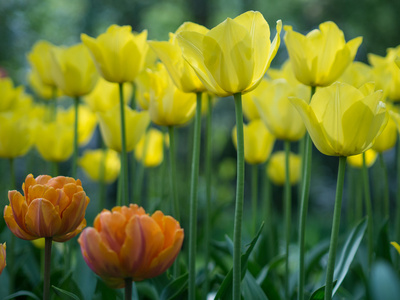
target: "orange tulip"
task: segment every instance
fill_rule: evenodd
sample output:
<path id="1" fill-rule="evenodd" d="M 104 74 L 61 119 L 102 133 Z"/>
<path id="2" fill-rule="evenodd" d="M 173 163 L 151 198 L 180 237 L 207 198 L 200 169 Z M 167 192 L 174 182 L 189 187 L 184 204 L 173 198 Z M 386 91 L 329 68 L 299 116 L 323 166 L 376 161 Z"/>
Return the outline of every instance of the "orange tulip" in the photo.
<path id="1" fill-rule="evenodd" d="M 5 244 L 0 244 L 0 276 L 2 272 L 6 265 L 6 244 L 4 243 Z"/>
<path id="2" fill-rule="evenodd" d="M 86 208 L 90 200 L 82 188 L 81 181 L 68 177 L 59 176 L 53 178 L 47 175 L 42 175 L 35 178 L 31 174 L 26 177 L 25 182 L 22 186 L 24 196 L 19 192 L 15 190 L 9 192 L 8 194 L 10 205 L 5 207 L 4 212 L 4 218 L 8 227 L 17 237 L 27 240 L 32 240 L 44 237 L 50 237 L 57 242 L 63 242 L 72 238 L 82 231 L 86 225 L 85 214 Z"/>
<path id="3" fill-rule="evenodd" d="M 80 244 L 82 254 L 88 266 L 110 286 L 116 288 L 125 287 L 124 279 L 131 278 L 134 282 L 158 276 L 170 267 L 180 251 L 184 237 L 184 233 L 178 222 L 170 216 L 165 216 L 161 211 L 157 211 L 151 216 L 145 213 L 144 209 L 134 204 L 130 204 L 130 206 L 114 207 L 112 211 L 104 210 L 97 216 L 94 222 L 94 227 L 88 227 L 83 231 L 78 240 Z"/>

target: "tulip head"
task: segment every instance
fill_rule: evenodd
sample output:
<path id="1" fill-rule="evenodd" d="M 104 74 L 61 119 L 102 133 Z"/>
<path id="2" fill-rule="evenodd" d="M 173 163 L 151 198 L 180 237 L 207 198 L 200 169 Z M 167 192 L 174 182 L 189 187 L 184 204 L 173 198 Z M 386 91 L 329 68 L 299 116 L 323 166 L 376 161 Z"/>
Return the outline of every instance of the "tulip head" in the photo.
<path id="1" fill-rule="evenodd" d="M 362 37 L 358 37 L 346 43 L 343 32 L 339 29 L 335 23 L 328 21 L 319 25 L 319 30 L 316 29 L 310 32 L 305 36 L 299 33 L 293 31 L 292 26 L 284 26 L 286 33 L 284 39 L 288 50 L 289 56 L 296 78 L 302 83 L 309 86 L 328 86 L 337 80 L 354 59 L 359 46 L 362 41 Z"/>
<path id="2" fill-rule="evenodd" d="M 147 41 L 147 32 L 146 30 L 139 34 L 133 33 L 131 26 L 125 26 L 111 25 L 106 32 L 100 35 L 95 39 L 85 34 L 81 34 L 81 40 L 89 50 L 98 70 L 102 77 L 108 81 L 120 83 L 127 82 L 132 82 L 135 78 L 142 70 L 144 66 L 148 49 Z"/>
<path id="3" fill-rule="evenodd" d="M 318 89 L 312 98 L 310 104 L 299 98 L 290 98 L 293 104 L 299 112 L 312 139 L 315 145 L 319 151 L 326 155 L 337 156 L 349 156 L 359 154 L 371 148 L 376 139 L 385 127 L 388 120 L 388 115 L 385 104 L 381 101 L 382 95 L 382 91 L 374 91 L 374 85 L 370 83 L 365 84 L 359 89 L 347 84 L 337 82 L 328 87 Z"/>
<path id="4" fill-rule="evenodd" d="M 136 160 L 140 161 L 144 166 L 149 167 L 155 167 L 159 166 L 162 162 L 164 158 L 164 142 L 165 138 L 163 133 L 156 129 L 150 129 L 146 134 L 142 136 L 142 137 L 138 143 L 135 148 L 135 152 L 134 152 Z"/>
<path id="5" fill-rule="evenodd" d="M 104 182 L 108 183 L 112 183 L 116 180 L 120 173 L 121 164 L 119 154 L 115 151 L 110 149 L 104 150 L 99 149 L 95 150 L 86 150 L 78 162 L 88 176 L 94 181 L 101 181 L 101 174 L 103 171 Z M 104 168 L 104 170 L 101 169 Z"/>
<path id="6" fill-rule="evenodd" d="M 285 184 L 286 176 L 286 168 L 285 151 L 279 151 L 272 154 L 269 160 L 267 167 L 267 172 L 268 176 L 275 185 L 282 186 Z M 301 160 L 300 156 L 294 153 L 290 152 L 289 155 L 289 176 L 290 184 L 293 185 L 299 181 L 300 177 L 301 164 Z"/>
<path id="7" fill-rule="evenodd" d="M 3 271 L 6 265 L 6 243 L 2 243 L 4 244 L 0 244 L 0 276 L 2 272 Z"/>
<path id="8" fill-rule="evenodd" d="M 28 55 L 28 60 L 31 65 L 33 70 L 38 74 L 41 80 L 45 85 L 54 87 L 56 84 L 55 79 L 52 74 L 53 65 L 54 61 L 51 56 L 52 49 L 56 46 L 46 41 L 41 40 L 35 43 L 32 50 Z"/>
<path id="9" fill-rule="evenodd" d="M 180 32 L 177 36 L 179 44 L 182 49 L 183 56 L 187 62 L 191 65 L 206 88 L 210 92 L 221 97 L 232 95 L 236 93 L 245 93 L 255 88 L 262 79 L 272 60 L 275 56 L 280 44 L 281 20 L 276 23 L 277 34 L 272 42 L 270 40 L 270 27 L 260 12 L 249 11 L 233 19 L 229 18 L 212 29 L 206 32 L 186 31 Z"/>
<path id="10" fill-rule="evenodd" d="M 245 161 L 250 164 L 261 164 L 265 162 L 271 154 L 274 144 L 275 140 L 275 136 L 269 131 L 262 121 L 260 119 L 251 121 L 248 125 L 244 125 L 244 149 Z M 232 132 L 232 136 L 235 147 L 237 147 L 237 138 L 236 125 Z"/>
<path id="11" fill-rule="evenodd" d="M 3 77 L 5 78 L 0 78 L 0 100 L 1 98 L 0 105 L 0 112 L 9 111 L 14 109 L 19 97 L 23 91 L 23 87 L 14 87 L 14 85 L 11 79 L 7 77 Z"/>
<path id="12" fill-rule="evenodd" d="M 351 167 L 356 168 L 362 168 L 363 166 L 363 153 L 347 157 L 347 162 Z M 374 149 L 371 148 L 365 151 L 365 157 L 366 165 L 367 167 L 371 167 L 375 162 L 377 158 L 378 154 Z"/>
<path id="13" fill-rule="evenodd" d="M 341 82 L 347 83 L 354 86 L 354 87 L 359 88 L 363 85 L 368 82 L 374 81 L 374 77 L 373 75 L 372 68 L 368 65 L 364 63 L 356 61 L 352 63 L 349 66 L 342 75 L 339 80 Z"/>
<path id="14" fill-rule="evenodd" d="M 121 152 L 122 148 L 121 135 L 121 124 L 120 105 L 115 105 L 112 109 L 106 112 L 99 112 L 97 113 L 99 120 L 100 130 L 107 147 L 116 151 Z M 124 108 L 125 112 L 126 144 L 126 152 L 132 151 L 146 130 L 150 122 L 149 113 L 145 111 L 138 112 L 125 105 Z"/>
<path id="15" fill-rule="evenodd" d="M 47 175 L 42 175 L 35 178 L 30 174 L 26 178 L 22 187 L 24 195 L 15 190 L 9 191 L 8 196 L 10 204 L 4 208 L 4 218 L 9 229 L 18 237 L 22 239 L 29 240 L 45 237 L 51 237 L 54 241 L 61 242 L 67 241 L 77 235 L 86 226 L 85 213 L 89 200 L 81 185 L 81 181 L 69 177 L 59 176 L 53 178 Z"/>
<path id="16" fill-rule="evenodd" d="M 94 227 L 89 227 L 84 230 L 78 239 L 83 257 L 90 268 L 108 284 L 112 287 L 117 288 L 124 287 L 124 278 L 131 278 L 134 282 L 158 276 L 167 270 L 173 263 L 181 248 L 184 236 L 183 230 L 175 219 L 169 216 L 165 216 L 161 211 L 157 211 L 151 216 L 145 213 L 144 209 L 133 204 L 128 207 L 114 207 L 112 211 L 104 210 L 97 216 L 94 222 Z"/>
<path id="17" fill-rule="evenodd" d="M 61 92 L 56 86 L 52 86 L 44 84 L 39 76 L 38 72 L 33 69 L 28 74 L 28 81 L 30 86 L 34 92 L 37 96 L 44 100 L 52 100 L 57 97 L 61 97 Z"/>
<path id="18" fill-rule="evenodd" d="M 376 139 L 372 147 L 375 151 L 379 152 L 383 152 L 391 149 L 395 146 L 397 139 L 398 134 L 397 130 L 397 126 L 392 116 L 393 115 L 389 113 L 388 123 L 384 129 L 381 133 Z M 390 104 L 386 106 L 390 109 Z"/>

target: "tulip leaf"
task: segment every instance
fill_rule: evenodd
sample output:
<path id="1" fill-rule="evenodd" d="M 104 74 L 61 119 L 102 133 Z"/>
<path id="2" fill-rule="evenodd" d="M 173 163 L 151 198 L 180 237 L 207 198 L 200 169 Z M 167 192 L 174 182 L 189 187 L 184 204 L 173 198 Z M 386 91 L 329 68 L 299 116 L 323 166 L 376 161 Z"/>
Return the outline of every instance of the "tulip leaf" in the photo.
<path id="1" fill-rule="evenodd" d="M 31 298 L 36 300 L 40 300 L 40 298 L 33 293 L 28 291 L 19 291 L 17 292 L 12 294 L 2 299 L 4 300 L 13 299 L 20 296 L 27 296 Z"/>
<path id="2" fill-rule="evenodd" d="M 242 283 L 242 295 L 244 299 L 261 300 L 268 300 L 268 299 L 262 289 L 253 276 L 249 271 L 247 271 L 244 277 L 244 279 Z"/>
<path id="3" fill-rule="evenodd" d="M 184 292 L 187 288 L 188 282 L 188 273 L 185 273 L 168 284 L 163 290 L 160 297 L 160 300 L 170 300 L 174 299 Z"/>
<path id="4" fill-rule="evenodd" d="M 262 285 L 268 274 L 270 270 L 275 268 L 279 266 L 281 264 L 285 262 L 285 256 L 284 254 L 280 254 L 272 259 L 259 273 L 256 279 L 256 280 L 259 285 Z"/>
<path id="5" fill-rule="evenodd" d="M 253 239 L 250 244 L 247 245 L 247 249 L 244 254 L 241 255 L 241 268 L 242 280 L 246 273 L 248 259 L 261 233 L 264 223 L 262 223 L 256 235 Z M 231 268 L 227 275 L 225 277 L 215 297 L 215 300 L 220 299 L 228 299 L 227 294 L 228 293 L 232 290 L 232 283 L 233 269 Z"/>
<path id="6" fill-rule="evenodd" d="M 379 231 L 377 244 L 376 251 L 376 259 L 383 259 L 389 262 L 390 263 L 392 262 L 391 253 L 390 254 L 391 248 L 388 230 L 388 223 L 389 219 L 387 218 L 386 218 L 383 223 Z"/>
<path id="7" fill-rule="evenodd" d="M 372 299 L 376 300 L 380 299 L 391 300 L 395 300 L 399 299 L 400 289 L 400 280 L 398 275 L 391 265 L 386 262 L 381 260 L 376 263 L 372 266 L 370 277 L 370 284 L 372 296 L 371 300 Z"/>
<path id="8" fill-rule="evenodd" d="M 340 256 L 339 261 L 336 268 L 335 267 L 334 276 L 337 280 L 337 283 L 333 289 L 332 296 L 334 295 L 340 286 L 344 279 L 356 254 L 364 235 L 367 227 L 367 219 L 365 218 L 359 222 L 353 229 L 350 233 L 346 241 Z"/>
<path id="9" fill-rule="evenodd" d="M 319 288 L 315 291 L 312 294 L 309 300 L 324 300 L 325 292 L 325 285 Z M 333 285 L 336 286 L 337 282 L 338 281 L 334 281 Z"/>
<path id="10" fill-rule="evenodd" d="M 78 296 L 72 293 L 62 289 L 54 286 L 53 284 L 52 287 L 57 295 L 62 299 L 71 299 L 80 300 Z"/>

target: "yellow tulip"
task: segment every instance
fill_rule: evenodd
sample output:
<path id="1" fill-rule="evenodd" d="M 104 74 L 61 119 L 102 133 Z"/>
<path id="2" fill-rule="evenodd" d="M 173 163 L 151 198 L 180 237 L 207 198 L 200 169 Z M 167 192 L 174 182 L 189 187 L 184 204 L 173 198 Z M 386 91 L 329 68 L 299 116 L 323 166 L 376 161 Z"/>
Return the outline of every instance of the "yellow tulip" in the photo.
<path id="1" fill-rule="evenodd" d="M 300 84 L 292 86 L 284 79 L 278 79 L 271 81 L 264 79 L 257 88 L 250 93 L 259 113 L 261 118 L 274 136 L 278 139 L 292 141 L 296 141 L 302 138 L 306 131 L 303 121 L 300 115 L 290 102 L 289 97 L 297 97 L 308 100 L 310 97 L 310 90 L 307 86 Z"/>
<path id="2" fill-rule="evenodd" d="M 275 185 L 283 186 L 285 183 L 285 154 L 283 151 L 279 151 L 272 154 L 269 160 L 267 168 L 267 172 L 268 176 Z M 297 183 L 300 178 L 301 160 L 300 156 L 294 153 L 290 152 L 289 155 L 289 174 L 290 184 L 293 185 Z"/>
<path id="3" fill-rule="evenodd" d="M 152 89 L 152 78 L 153 70 L 149 69 L 146 69 L 137 76 L 135 80 L 135 85 L 136 89 L 135 98 L 141 109 L 146 110 L 148 110 L 150 101 L 150 93 Z"/>
<path id="4" fill-rule="evenodd" d="M 112 83 L 105 80 L 100 77 L 95 87 L 92 92 L 84 97 L 83 99 L 89 106 L 93 112 L 104 112 L 109 110 L 113 108 L 117 103 L 118 105 L 120 100 L 119 91 L 119 87 L 117 83 Z M 130 101 L 132 93 L 132 84 L 125 84 L 123 89 L 124 95 L 124 101 L 126 105 Z"/>
<path id="5" fill-rule="evenodd" d="M 342 75 L 339 80 L 341 82 L 347 83 L 352 85 L 357 88 L 361 87 L 364 84 L 368 82 L 374 81 L 374 77 L 372 72 L 372 68 L 368 65 L 364 63 L 360 62 L 352 62 L 346 70 Z"/>
<path id="6" fill-rule="evenodd" d="M 270 68 L 267 72 L 267 76 L 273 80 L 278 79 L 284 79 L 292 86 L 296 86 L 300 84 L 301 84 L 301 82 L 297 80 L 297 79 L 293 70 L 292 65 L 290 60 L 288 58 L 283 64 L 280 69 L 278 69 Z"/>
<path id="7" fill-rule="evenodd" d="M 274 145 L 275 139 L 274 135 L 270 132 L 261 120 L 252 120 L 248 125 L 244 125 L 244 151 L 245 161 L 250 164 L 262 164 L 267 160 L 271 153 Z M 237 143 L 236 126 L 235 126 L 232 132 L 232 137 L 235 147 L 237 147 Z"/>
<path id="8" fill-rule="evenodd" d="M 64 161 L 70 158 L 73 152 L 73 139 L 74 135 L 73 130 L 73 125 L 63 122 L 57 121 L 49 123 L 42 122 L 36 126 L 35 133 L 35 144 L 36 148 L 40 154 L 45 160 L 55 162 L 59 162 Z"/>
<path id="9" fill-rule="evenodd" d="M 85 34 L 81 34 L 81 40 L 86 45 L 90 52 L 98 70 L 102 77 L 108 81 L 120 83 L 127 82 L 132 82 L 135 78 L 142 70 L 144 66 L 148 50 L 147 39 L 147 32 L 146 30 L 139 34 L 133 34 L 131 26 L 125 26 L 111 25 L 106 32 L 100 35 L 95 39 Z"/>
<path id="10" fill-rule="evenodd" d="M 28 81 L 30 86 L 36 95 L 45 100 L 51 100 L 55 97 L 60 97 L 61 95 L 61 91 L 57 88 L 54 86 L 47 85 L 42 82 L 40 77 L 39 76 L 38 72 L 33 69 L 28 74 Z"/>
<path id="11" fill-rule="evenodd" d="M 398 67 L 399 69 L 400 67 L 400 59 L 398 56 L 395 60 L 395 62 Z"/>
<path id="12" fill-rule="evenodd" d="M 397 129 L 396 123 L 391 116 L 391 114 L 389 114 L 389 118 L 388 122 L 386 126 L 382 132 L 376 139 L 372 147 L 375 151 L 379 152 L 383 152 L 391 149 L 395 146 L 397 139 L 398 134 Z M 387 108 L 390 109 L 390 106 Z"/>
<path id="13" fill-rule="evenodd" d="M 369 54 L 368 57 L 369 62 L 373 67 L 373 72 L 375 76 L 375 81 L 378 89 L 383 89 L 384 93 L 384 97 L 386 97 L 393 101 L 400 101 L 400 75 L 399 68 L 396 61 L 400 55 L 400 45 L 395 48 L 391 48 L 387 49 L 387 53 L 386 57 L 382 57 L 374 54 Z"/>
<path id="14" fill-rule="evenodd" d="M 196 97 L 194 93 L 185 93 L 176 88 L 166 70 L 163 64 L 159 64 L 157 70 L 151 73 L 151 83 L 152 89 L 150 92 L 150 101 L 148 110 L 153 123 L 163 126 L 173 126 L 185 124 L 193 117 L 196 105 Z"/>
<path id="15" fill-rule="evenodd" d="M 56 86 L 55 80 L 52 74 L 53 64 L 54 60 L 51 58 L 51 51 L 56 46 L 46 41 L 38 41 L 33 47 L 32 51 L 28 55 L 28 59 L 32 67 L 38 74 L 42 82 L 46 85 L 52 86 Z"/>
<path id="16" fill-rule="evenodd" d="M 362 168 L 363 166 L 363 153 L 347 157 L 347 163 L 351 166 L 355 168 Z M 377 158 L 378 154 L 376 151 L 371 148 L 366 151 L 365 152 L 366 167 L 371 167 L 375 162 Z"/>
<path id="17" fill-rule="evenodd" d="M 203 84 L 198 77 L 193 69 L 185 59 L 183 58 L 181 49 L 176 38 L 176 35 L 184 31 L 194 31 L 203 34 L 207 34 L 208 29 L 200 25 L 192 23 L 186 22 L 178 28 L 175 34 L 174 33 L 170 33 L 168 42 L 164 41 L 156 42 L 158 41 L 150 41 L 149 44 L 163 63 L 168 71 L 174 83 L 177 87 L 180 90 L 187 93 L 192 92 L 202 92 L 206 90 Z"/>
<path id="18" fill-rule="evenodd" d="M 270 27 L 260 12 L 249 11 L 233 19 L 229 18 L 206 33 L 202 33 L 194 31 L 182 31 L 177 36 L 184 57 L 193 68 L 209 92 L 222 97 L 250 91 L 256 87 L 262 79 L 272 60 L 275 56 L 280 44 L 281 20 L 276 23 L 277 34 L 271 44 L 270 39 Z"/>
<path id="19" fill-rule="evenodd" d="M 98 74 L 95 66 L 90 56 L 89 52 L 83 44 L 78 44 L 68 48 L 60 47 L 54 47 L 52 50 L 52 57 L 53 61 L 52 68 L 52 74 L 58 88 L 66 95 L 72 97 L 83 96 L 89 94 L 93 89 L 98 79 Z"/>
<path id="20" fill-rule="evenodd" d="M 385 105 L 381 100 L 382 96 L 382 91 L 378 91 L 374 92 L 374 85 L 370 83 L 365 84 L 359 89 L 347 84 L 337 82 L 328 87 L 318 89 L 312 98 L 310 105 L 300 98 L 291 98 L 291 100 L 300 113 L 313 142 L 320 152 L 326 155 L 339 156 L 349 156 L 359 154 L 371 148 L 376 138 L 383 130 L 388 120 L 388 116 Z"/>
<path id="21" fill-rule="evenodd" d="M 95 114 L 85 105 L 79 105 L 78 110 L 78 144 L 81 146 L 85 146 L 90 140 L 93 135 L 95 129 L 97 124 L 97 119 Z M 59 109 L 57 114 L 57 118 L 58 122 L 64 123 L 73 126 L 75 118 L 75 110 L 72 106 L 67 109 Z"/>
<path id="22" fill-rule="evenodd" d="M 242 95 L 242 108 L 244 117 L 249 121 L 255 120 L 261 118 L 259 111 L 253 99 L 253 95 L 255 94 L 258 89 L 257 88 L 251 92 Z M 262 85 L 262 82 L 259 84 Z"/>
<path id="23" fill-rule="evenodd" d="M 31 147 L 33 143 L 33 138 L 31 128 L 30 118 L 25 115 L 8 112 L 9 113 L 0 113 L 0 158 L 13 158 L 24 155 L 28 152 Z"/>
<path id="24" fill-rule="evenodd" d="M 86 150 L 83 154 L 78 163 L 83 169 L 90 179 L 94 181 L 99 181 L 101 174 L 101 169 L 104 159 L 104 181 L 108 183 L 114 182 L 118 177 L 120 172 L 121 164 L 119 155 L 116 151 L 109 149 L 105 150 L 97 149 L 95 150 Z"/>
<path id="25" fill-rule="evenodd" d="M 99 112 L 97 113 L 99 120 L 100 130 L 107 147 L 119 152 L 122 150 L 121 135 L 121 131 L 120 108 L 118 104 L 110 110 L 106 112 Z M 146 130 L 150 122 L 149 113 L 146 111 L 138 112 L 125 105 L 125 115 L 126 137 L 126 152 L 132 151 Z"/>
<path id="26" fill-rule="evenodd" d="M 7 77 L 3 77 L 5 78 L 0 78 L 0 112 L 8 111 L 13 110 L 21 93 L 23 92 L 23 88 L 22 86 L 18 87 L 14 87 L 13 83 L 11 79 Z"/>
<path id="27" fill-rule="evenodd" d="M 164 134 L 156 129 L 150 129 L 146 134 L 142 136 L 142 137 L 138 143 L 135 148 L 135 152 L 134 152 L 136 160 L 141 161 L 143 165 L 150 168 L 152 167 L 156 167 L 161 164 L 164 158 Z"/>
<path id="28" fill-rule="evenodd" d="M 337 80 L 354 59 L 358 48 L 362 41 L 362 37 L 358 37 L 346 43 L 343 32 L 339 29 L 335 23 L 328 21 L 319 25 L 319 30 L 316 29 L 310 32 L 305 36 L 299 33 L 293 31 L 291 26 L 284 26 L 286 33 L 284 38 L 294 72 L 297 79 L 302 83 L 309 86 L 328 86 Z"/>

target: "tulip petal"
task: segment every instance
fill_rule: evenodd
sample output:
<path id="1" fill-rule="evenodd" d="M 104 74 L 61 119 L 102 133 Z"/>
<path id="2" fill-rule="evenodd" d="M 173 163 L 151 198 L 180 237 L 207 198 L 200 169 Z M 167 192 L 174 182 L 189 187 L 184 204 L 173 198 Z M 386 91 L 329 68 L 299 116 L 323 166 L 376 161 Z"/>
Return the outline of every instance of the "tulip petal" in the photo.
<path id="1" fill-rule="evenodd" d="M 119 253 L 122 246 L 126 237 L 125 228 L 127 221 L 124 215 L 119 212 L 113 212 L 105 211 L 99 215 L 98 223 L 99 221 L 101 230 L 99 230 L 102 239 L 110 249 L 117 253 Z"/>
<path id="2" fill-rule="evenodd" d="M 25 230 L 20 227 L 16 222 L 12 209 L 10 206 L 5 206 L 4 213 L 4 219 L 8 227 L 14 235 L 15 235 L 19 238 L 26 240 L 33 240 L 38 238 L 39 237 L 30 234 Z"/>
<path id="3" fill-rule="evenodd" d="M 28 206 L 26 202 L 24 197 L 18 192 L 15 190 L 11 191 L 9 191 L 8 196 L 10 203 L 10 209 L 12 209 L 12 214 L 15 221 L 22 230 L 27 231 L 25 224 L 25 216 L 28 210 Z"/>
<path id="4" fill-rule="evenodd" d="M 86 227 L 87 223 L 86 224 L 86 219 L 83 219 L 82 221 L 76 229 L 66 234 L 60 235 L 61 236 L 57 235 L 52 238 L 56 242 L 63 242 L 67 241 L 76 236 Z"/>
<path id="5" fill-rule="evenodd" d="M 59 215 L 52 203 L 45 199 L 41 198 L 33 200 L 31 204 L 29 205 L 27 213 L 25 217 L 26 227 L 32 234 L 38 237 L 51 237 L 57 234 L 61 225 L 61 220 Z"/>
<path id="6" fill-rule="evenodd" d="M 84 191 L 82 191 L 74 194 L 70 203 L 62 213 L 60 214 L 61 218 L 61 225 L 57 233 L 59 235 L 65 234 L 77 228 L 84 218 L 85 214 L 86 208 L 89 202 L 89 199 Z"/>

